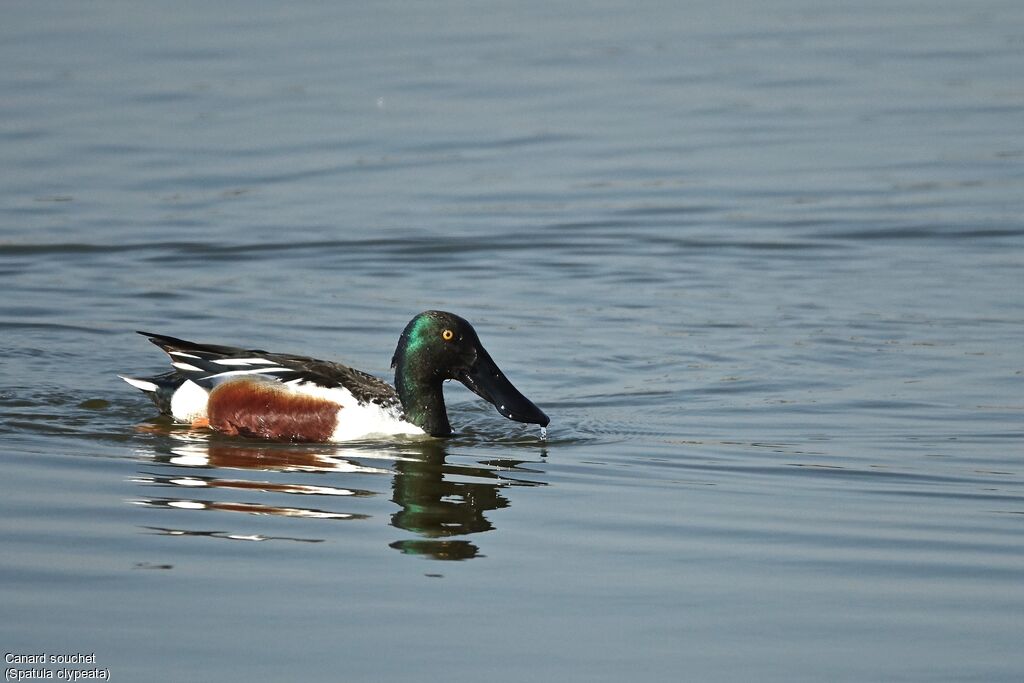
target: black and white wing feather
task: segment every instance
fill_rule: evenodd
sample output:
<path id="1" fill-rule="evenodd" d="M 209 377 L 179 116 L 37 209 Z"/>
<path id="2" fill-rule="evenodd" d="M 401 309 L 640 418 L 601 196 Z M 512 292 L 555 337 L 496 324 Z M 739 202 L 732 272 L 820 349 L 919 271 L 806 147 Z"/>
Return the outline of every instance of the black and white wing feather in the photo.
<path id="1" fill-rule="evenodd" d="M 300 356 L 209 344 L 200 344 L 169 336 L 138 331 L 168 354 L 177 374 L 208 391 L 219 384 L 234 378 L 249 376 L 290 384 L 312 384 L 326 388 L 345 388 L 361 403 L 373 403 L 383 407 L 400 407 L 400 401 L 393 387 L 376 377 L 341 364 Z"/>

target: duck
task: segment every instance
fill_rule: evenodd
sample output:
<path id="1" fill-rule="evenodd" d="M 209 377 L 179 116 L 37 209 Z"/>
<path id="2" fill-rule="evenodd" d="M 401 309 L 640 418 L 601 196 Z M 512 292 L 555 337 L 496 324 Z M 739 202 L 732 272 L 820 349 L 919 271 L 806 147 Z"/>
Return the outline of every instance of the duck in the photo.
<path id="1" fill-rule="evenodd" d="M 442 386 L 447 380 L 459 381 L 510 420 L 540 425 L 544 436 L 550 418 L 509 381 L 483 346 L 473 326 L 463 318 L 447 311 L 429 310 L 417 314 L 403 329 L 390 364 L 395 373 L 393 386 L 375 376 L 339 363 L 283 353 L 193 342 L 166 335 L 137 331 L 168 354 L 173 369 L 150 378 L 118 377 L 147 394 L 161 412 L 177 422 L 229 435 L 276 441 L 323 443 L 347 441 L 375 436 L 422 435 L 441 438 L 455 435 L 447 415 Z"/>

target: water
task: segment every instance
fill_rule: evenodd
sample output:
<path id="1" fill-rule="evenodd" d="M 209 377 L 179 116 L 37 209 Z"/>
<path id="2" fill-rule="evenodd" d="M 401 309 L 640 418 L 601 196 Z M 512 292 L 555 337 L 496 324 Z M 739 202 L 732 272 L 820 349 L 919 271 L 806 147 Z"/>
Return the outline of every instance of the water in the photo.
<path id="1" fill-rule="evenodd" d="M 4 475 L 0 489 L 0 647 L 7 653 L 93 653 L 114 680 L 528 680 L 1019 681 L 1024 674 L 1024 448 L 1024 126 L 1024 10 L 1019 2 L 827 4 L 793 0 L 777 3 L 521 3 L 498 7 L 377 3 L 363 7 L 308 3 L 5 3 L 0 31 L 0 145 L 5 163 L 0 185 L 0 429 Z M 512 424 L 457 384 L 446 391 L 456 439 L 302 447 L 205 436 L 158 420 L 146 399 L 115 376 L 163 370 L 166 359 L 133 329 L 337 359 L 384 377 L 403 324 L 426 308 L 450 309 L 471 320 L 502 370 L 553 419 L 545 441 L 535 426 Z"/>

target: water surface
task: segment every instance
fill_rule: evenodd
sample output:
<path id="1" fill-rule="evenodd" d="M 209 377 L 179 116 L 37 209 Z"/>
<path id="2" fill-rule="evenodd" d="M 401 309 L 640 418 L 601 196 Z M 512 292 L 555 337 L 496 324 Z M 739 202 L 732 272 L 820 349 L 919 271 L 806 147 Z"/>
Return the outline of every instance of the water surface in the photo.
<path id="1" fill-rule="evenodd" d="M 0 646 L 7 652 L 93 653 L 114 680 L 512 680 L 1019 681 L 1024 674 L 1020 636 L 1024 623 L 1024 298 L 1023 10 L 1018 2 L 824 4 L 790 0 L 780 3 L 595 3 L 573 8 L 526 2 L 502 7 L 376 3 L 364 8 L 306 3 L 6 3 L 0 26 L 0 143 L 6 164 L 0 183 L 0 454 L 5 469 L 0 498 Z M 471 320 L 506 375 L 553 418 L 549 435 L 506 420 L 459 385 L 446 389 L 456 439 L 312 446 L 260 443 L 193 432 L 158 419 L 146 399 L 115 376 L 163 370 L 166 359 L 133 329 L 335 359 L 384 377 L 403 324 L 426 308 L 450 309 Z"/>

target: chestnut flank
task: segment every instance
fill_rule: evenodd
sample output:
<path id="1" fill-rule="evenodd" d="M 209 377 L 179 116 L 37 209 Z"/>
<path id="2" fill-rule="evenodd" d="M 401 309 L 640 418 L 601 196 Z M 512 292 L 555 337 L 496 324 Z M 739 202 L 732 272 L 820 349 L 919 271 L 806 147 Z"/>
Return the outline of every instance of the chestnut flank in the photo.
<path id="1" fill-rule="evenodd" d="M 208 414 L 210 427 L 226 434 L 298 442 L 320 442 L 329 440 L 337 425 L 337 414 L 341 406 L 328 400 L 294 393 L 278 383 L 246 378 L 241 378 L 220 384 L 211 391 L 208 403 Z"/>

